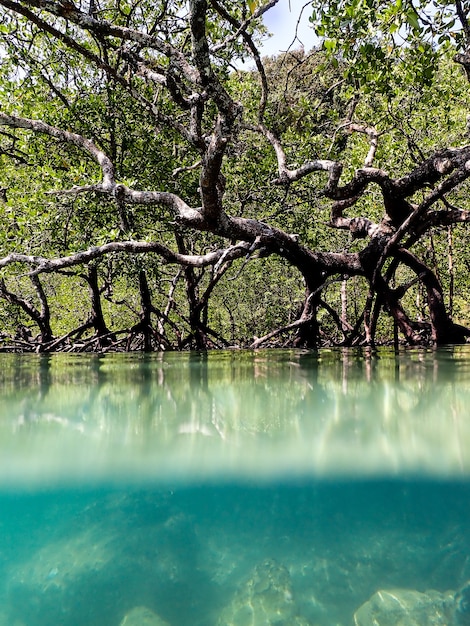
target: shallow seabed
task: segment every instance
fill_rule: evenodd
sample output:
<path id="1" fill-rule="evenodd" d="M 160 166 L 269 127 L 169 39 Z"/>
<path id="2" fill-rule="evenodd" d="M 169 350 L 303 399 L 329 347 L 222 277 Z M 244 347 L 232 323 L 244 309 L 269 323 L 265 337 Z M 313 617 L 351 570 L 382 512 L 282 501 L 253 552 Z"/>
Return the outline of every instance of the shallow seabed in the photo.
<path id="1" fill-rule="evenodd" d="M 0 498 L 1 601 L 3 625 L 120 626 L 134 607 L 146 607 L 163 621 L 136 620 L 135 625 L 167 623 L 173 626 L 296 624 L 353 624 L 353 613 L 379 589 L 447 590 L 459 588 L 470 576 L 469 485 L 461 483 L 409 482 L 322 482 L 254 487 L 243 485 L 196 486 L 146 490 L 59 491 L 17 495 L 5 494 Z"/>
<path id="2" fill-rule="evenodd" d="M 470 622 L 470 592 L 465 585 L 470 578 L 470 454 L 470 350 L 408 352 L 399 359 L 387 352 L 373 356 L 358 352 L 224 354 L 80 359 L 0 359 L 0 626 L 397 626 L 467 626 Z"/>

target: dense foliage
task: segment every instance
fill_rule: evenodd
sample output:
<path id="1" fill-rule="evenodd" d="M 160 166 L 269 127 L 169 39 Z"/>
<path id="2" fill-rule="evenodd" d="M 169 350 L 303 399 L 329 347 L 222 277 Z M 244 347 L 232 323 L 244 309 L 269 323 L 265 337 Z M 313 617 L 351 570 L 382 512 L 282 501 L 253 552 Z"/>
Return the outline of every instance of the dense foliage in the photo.
<path id="1" fill-rule="evenodd" d="M 312 24 L 322 44 L 314 51 L 295 50 L 275 58 L 261 58 L 257 46 L 264 33 L 262 15 L 278 2 L 203 0 L 124 1 L 0 0 L 0 211 L 3 227 L 0 233 L 0 317 L 7 349 L 61 350 L 172 349 L 290 344 L 311 347 L 323 344 L 358 345 L 400 339 L 410 344 L 465 341 L 469 317 L 467 180 L 470 174 L 470 148 L 466 146 L 470 33 L 467 3 L 354 0 L 311 1 Z"/>

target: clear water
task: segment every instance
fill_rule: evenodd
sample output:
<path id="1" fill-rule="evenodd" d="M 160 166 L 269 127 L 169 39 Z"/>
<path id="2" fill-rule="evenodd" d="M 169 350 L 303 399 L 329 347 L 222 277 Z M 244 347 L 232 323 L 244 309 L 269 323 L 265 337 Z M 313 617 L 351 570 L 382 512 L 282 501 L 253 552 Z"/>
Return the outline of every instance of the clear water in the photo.
<path id="1" fill-rule="evenodd" d="M 450 591 L 449 599 L 470 577 L 470 349 L 463 348 L 371 354 L 361 351 L 275 351 L 196 354 L 22 357 L 0 354 L 0 626 L 312 626 L 353 625 L 355 613 L 377 590 Z M 470 622 L 467 611 L 440 622 L 434 606 L 426 613 L 376 619 L 375 626 L 427 624 L 464 626 Z M 356 617 L 357 626 L 369 626 L 363 618 Z"/>

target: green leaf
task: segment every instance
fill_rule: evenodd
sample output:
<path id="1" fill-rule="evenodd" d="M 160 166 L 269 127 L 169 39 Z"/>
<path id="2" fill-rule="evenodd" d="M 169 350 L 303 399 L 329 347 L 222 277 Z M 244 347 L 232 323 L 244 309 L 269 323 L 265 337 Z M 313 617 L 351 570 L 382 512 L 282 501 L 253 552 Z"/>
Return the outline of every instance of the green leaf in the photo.
<path id="1" fill-rule="evenodd" d="M 258 5 L 258 0 L 247 0 L 248 7 L 250 11 L 251 14 L 253 15 Z"/>
<path id="2" fill-rule="evenodd" d="M 335 39 L 326 39 L 323 44 L 326 51 L 330 53 L 334 52 L 336 50 L 337 46 L 337 40 Z"/>
<path id="3" fill-rule="evenodd" d="M 407 11 L 406 15 L 406 19 L 408 23 L 414 30 L 419 31 L 420 29 L 419 19 L 417 13 L 412 9 L 411 9 Z"/>

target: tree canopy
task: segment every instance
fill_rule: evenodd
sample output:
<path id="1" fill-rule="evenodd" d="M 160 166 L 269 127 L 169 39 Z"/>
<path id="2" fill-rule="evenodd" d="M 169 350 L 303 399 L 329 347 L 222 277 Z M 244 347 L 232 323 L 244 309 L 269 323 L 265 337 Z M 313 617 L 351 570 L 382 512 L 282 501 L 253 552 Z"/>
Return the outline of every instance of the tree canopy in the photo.
<path id="1" fill-rule="evenodd" d="M 307 5 L 319 44 L 313 51 L 292 50 L 276 58 L 262 58 L 259 44 L 265 33 L 262 16 L 278 2 L 211 0 L 79 0 L 0 0 L 0 173 L 2 229 L 0 294 L 6 346 L 21 349 L 157 349 L 276 345 L 314 347 L 323 344 L 372 345 L 378 340 L 400 339 L 409 344 L 462 342 L 469 336 L 467 228 L 470 217 L 466 199 L 470 169 L 467 120 L 470 61 L 469 3 L 435 1 L 313 0 Z"/>

